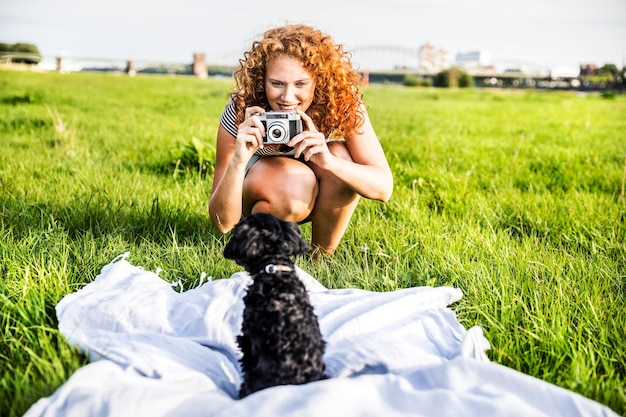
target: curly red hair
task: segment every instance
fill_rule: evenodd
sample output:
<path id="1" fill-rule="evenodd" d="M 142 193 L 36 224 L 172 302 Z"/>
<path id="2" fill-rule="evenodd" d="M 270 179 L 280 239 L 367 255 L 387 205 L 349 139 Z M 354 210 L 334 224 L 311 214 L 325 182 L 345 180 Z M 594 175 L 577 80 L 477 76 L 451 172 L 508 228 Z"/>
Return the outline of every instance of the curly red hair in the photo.
<path id="1" fill-rule="evenodd" d="M 267 30 L 260 41 L 254 41 L 251 47 L 239 61 L 238 67 L 234 73 L 236 88 L 232 95 L 237 111 L 237 124 L 242 123 L 246 107 L 257 106 L 270 109 L 264 90 L 267 63 L 278 56 L 288 56 L 300 60 L 313 77 L 316 85 L 313 101 L 307 112 L 317 127 L 327 138 L 347 136 L 356 133 L 363 124 L 361 83 L 363 79 L 352 66 L 350 54 L 344 51 L 342 44 L 336 44 L 331 37 L 312 27 L 300 24 L 294 24 Z"/>

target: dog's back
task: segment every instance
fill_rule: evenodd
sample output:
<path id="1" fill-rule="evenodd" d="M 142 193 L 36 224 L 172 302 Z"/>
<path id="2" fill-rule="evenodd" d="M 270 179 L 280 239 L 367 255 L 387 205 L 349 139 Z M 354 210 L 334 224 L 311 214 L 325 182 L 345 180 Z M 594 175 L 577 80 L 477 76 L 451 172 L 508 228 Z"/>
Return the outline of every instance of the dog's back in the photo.
<path id="1" fill-rule="evenodd" d="M 325 346 L 314 311 L 305 288 L 298 276 L 291 257 L 310 250 L 296 223 L 283 221 L 269 214 L 259 213 L 249 217 L 238 224 L 224 250 L 225 258 L 234 260 L 249 272 L 253 280 L 244 298 L 242 333 L 237 340 L 243 354 L 241 361 L 243 377 L 240 393 L 240 398 L 270 386 L 290 384 L 300 384 L 325 379 L 323 356 Z"/>
<path id="2" fill-rule="evenodd" d="M 244 299 L 245 306 L 242 329 L 242 335 L 237 338 L 243 353 L 242 366 L 244 377 L 240 392 L 240 398 L 270 386 L 290 384 L 302 384 L 326 378 L 323 357 L 325 343 L 322 338 L 317 320 L 303 284 L 295 273 L 281 272 L 272 275 L 263 273 L 256 276 Z"/>

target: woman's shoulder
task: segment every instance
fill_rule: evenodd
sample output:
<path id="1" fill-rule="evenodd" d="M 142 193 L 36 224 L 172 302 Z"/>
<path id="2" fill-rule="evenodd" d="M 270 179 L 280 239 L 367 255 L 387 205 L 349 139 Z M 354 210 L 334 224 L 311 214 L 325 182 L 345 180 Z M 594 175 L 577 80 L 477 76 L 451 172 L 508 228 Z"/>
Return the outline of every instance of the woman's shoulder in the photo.
<path id="1" fill-rule="evenodd" d="M 237 112 L 234 100 L 233 100 L 231 96 L 226 104 L 222 113 L 220 120 L 220 124 L 226 129 L 228 133 L 235 137 L 237 136 L 237 126 L 236 122 L 237 116 Z"/>

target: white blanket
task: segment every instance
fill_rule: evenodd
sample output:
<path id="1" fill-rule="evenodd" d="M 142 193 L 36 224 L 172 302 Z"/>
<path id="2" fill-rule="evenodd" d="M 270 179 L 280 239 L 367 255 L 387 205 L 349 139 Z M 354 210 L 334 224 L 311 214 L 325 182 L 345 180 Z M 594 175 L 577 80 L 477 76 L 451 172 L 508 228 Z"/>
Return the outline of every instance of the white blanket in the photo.
<path id="1" fill-rule="evenodd" d="M 59 328 L 70 344 L 78 346 L 92 361 L 77 371 L 50 397 L 42 398 L 29 409 L 25 416 L 109 417 L 278 416 L 550 416 L 618 416 L 607 407 L 571 392 L 489 361 L 484 352 L 490 347 L 479 326 L 465 329 L 448 306 L 461 298 L 460 289 L 423 287 L 380 293 L 354 289 L 328 290 L 303 270 L 298 271 L 310 294 L 327 346 L 325 361 L 331 379 L 298 386 L 281 386 L 260 391 L 241 400 L 236 399 L 240 382 L 239 353 L 235 341 L 240 328 L 243 305 L 242 298 L 250 276 L 242 272 L 225 279 L 210 281 L 192 290 L 179 292 L 153 272 L 131 265 L 124 254 L 105 267 L 95 280 L 80 290 L 63 298 L 57 306 Z"/>

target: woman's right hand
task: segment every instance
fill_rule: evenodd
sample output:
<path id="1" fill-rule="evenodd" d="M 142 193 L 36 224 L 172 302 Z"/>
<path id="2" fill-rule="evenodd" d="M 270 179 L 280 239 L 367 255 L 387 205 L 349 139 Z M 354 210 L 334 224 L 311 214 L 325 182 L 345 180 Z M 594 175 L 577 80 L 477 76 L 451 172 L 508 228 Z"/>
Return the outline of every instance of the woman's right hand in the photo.
<path id="1" fill-rule="evenodd" d="M 245 119 L 239 126 L 236 139 L 235 153 L 234 153 L 233 157 L 238 158 L 242 161 L 247 162 L 257 150 L 263 147 L 263 138 L 265 134 L 265 129 L 259 118 L 256 114 L 266 112 L 263 108 L 256 106 L 246 108 L 245 113 Z"/>

